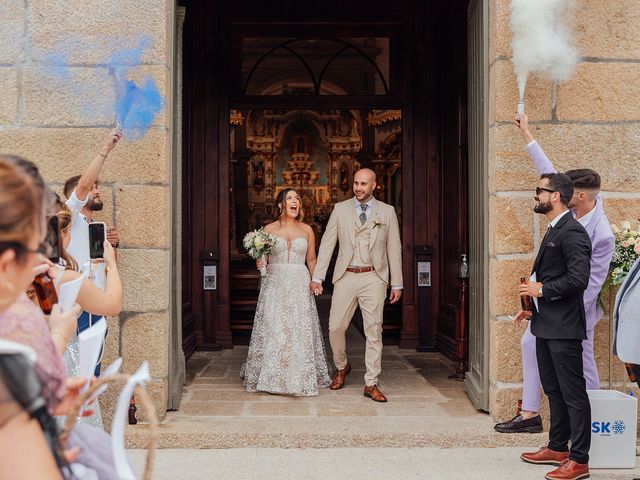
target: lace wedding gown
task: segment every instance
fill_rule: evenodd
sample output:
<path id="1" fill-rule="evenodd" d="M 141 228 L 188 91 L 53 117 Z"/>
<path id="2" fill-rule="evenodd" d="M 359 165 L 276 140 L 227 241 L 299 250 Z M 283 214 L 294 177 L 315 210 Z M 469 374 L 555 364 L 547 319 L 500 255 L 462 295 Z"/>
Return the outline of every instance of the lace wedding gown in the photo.
<path id="1" fill-rule="evenodd" d="M 247 359 L 241 370 L 245 388 L 250 392 L 260 391 L 298 396 L 317 396 L 319 389 L 327 387 L 330 382 L 325 355 L 324 345 L 315 300 L 309 289 L 310 277 L 306 264 L 307 239 L 303 237 L 295 238 L 290 245 L 283 238 L 277 237 L 276 244 L 269 258 L 267 276 L 263 279 L 257 305 Z"/>

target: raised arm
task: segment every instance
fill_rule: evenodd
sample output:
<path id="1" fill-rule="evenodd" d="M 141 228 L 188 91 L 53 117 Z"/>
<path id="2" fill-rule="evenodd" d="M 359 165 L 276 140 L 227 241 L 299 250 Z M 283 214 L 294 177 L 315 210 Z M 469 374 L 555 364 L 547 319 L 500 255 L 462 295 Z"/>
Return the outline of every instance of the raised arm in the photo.
<path id="1" fill-rule="evenodd" d="M 111 133 L 109 137 L 98 151 L 96 155 L 81 176 L 75 190 L 77 198 L 82 201 L 86 199 L 88 194 L 92 189 L 98 179 L 107 157 L 120 139 L 122 135 L 121 131 L 115 128 Z"/>
<path id="2" fill-rule="evenodd" d="M 526 150 L 539 174 L 550 173 L 557 173 L 557 171 L 552 163 L 530 132 L 528 124 L 528 118 L 526 114 L 520 115 L 516 113 L 515 123 L 526 146 Z"/>

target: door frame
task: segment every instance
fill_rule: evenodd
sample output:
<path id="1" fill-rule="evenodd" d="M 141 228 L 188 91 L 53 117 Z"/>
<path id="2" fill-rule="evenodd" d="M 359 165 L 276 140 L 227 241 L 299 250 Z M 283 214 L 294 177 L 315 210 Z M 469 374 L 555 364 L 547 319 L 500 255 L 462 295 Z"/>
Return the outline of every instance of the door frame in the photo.
<path id="1" fill-rule="evenodd" d="M 489 52 L 488 41 L 488 23 L 489 13 L 487 0 L 471 0 L 468 10 L 468 56 L 469 103 L 468 107 L 469 137 L 469 256 L 470 263 L 469 302 L 469 358 L 465 381 L 465 388 L 476 408 L 489 411 L 489 304 L 488 300 L 489 282 L 489 234 L 488 149 Z"/>

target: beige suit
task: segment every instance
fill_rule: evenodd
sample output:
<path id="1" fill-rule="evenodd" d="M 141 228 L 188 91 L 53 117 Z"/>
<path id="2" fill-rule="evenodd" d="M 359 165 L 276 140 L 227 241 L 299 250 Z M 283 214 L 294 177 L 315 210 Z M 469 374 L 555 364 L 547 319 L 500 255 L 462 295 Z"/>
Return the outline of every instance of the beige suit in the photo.
<path id="1" fill-rule="evenodd" d="M 402 280 L 401 242 L 397 217 L 393 207 L 378 200 L 374 200 L 366 222 L 363 226 L 356 211 L 357 202 L 354 197 L 335 205 L 321 242 L 316 266 L 313 275 L 314 279 L 324 280 L 337 241 L 340 245 L 333 276 L 334 288 L 329 323 L 330 342 L 336 369 L 343 369 L 347 363 L 345 334 L 357 306 L 361 309 L 366 340 L 365 362 L 366 366 L 365 383 L 369 386 L 378 384 L 378 376 L 381 370 L 383 309 L 388 286 L 402 288 Z M 371 266 L 375 271 L 364 273 L 354 273 L 345 271 L 350 266 Z"/>

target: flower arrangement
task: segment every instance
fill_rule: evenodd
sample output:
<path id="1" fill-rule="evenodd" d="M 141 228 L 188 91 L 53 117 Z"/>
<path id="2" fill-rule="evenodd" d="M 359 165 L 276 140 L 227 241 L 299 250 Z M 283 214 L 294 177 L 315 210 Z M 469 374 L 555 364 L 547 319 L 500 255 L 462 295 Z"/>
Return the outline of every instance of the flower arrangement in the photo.
<path id="1" fill-rule="evenodd" d="M 246 234 L 243 240 L 243 245 L 246 250 L 248 255 L 255 260 L 262 258 L 270 254 L 276 242 L 276 237 L 260 228 Z M 266 266 L 261 267 L 261 275 L 266 277 Z"/>
<path id="2" fill-rule="evenodd" d="M 640 255 L 640 226 L 634 229 L 629 221 L 622 221 L 619 228 L 616 224 L 610 225 L 615 236 L 615 247 L 612 259 L 610 264 L 608 276 L 604 286 L 604 290 L 616 285 L 621 284 L 629 272 L 629 269 Z"/>

